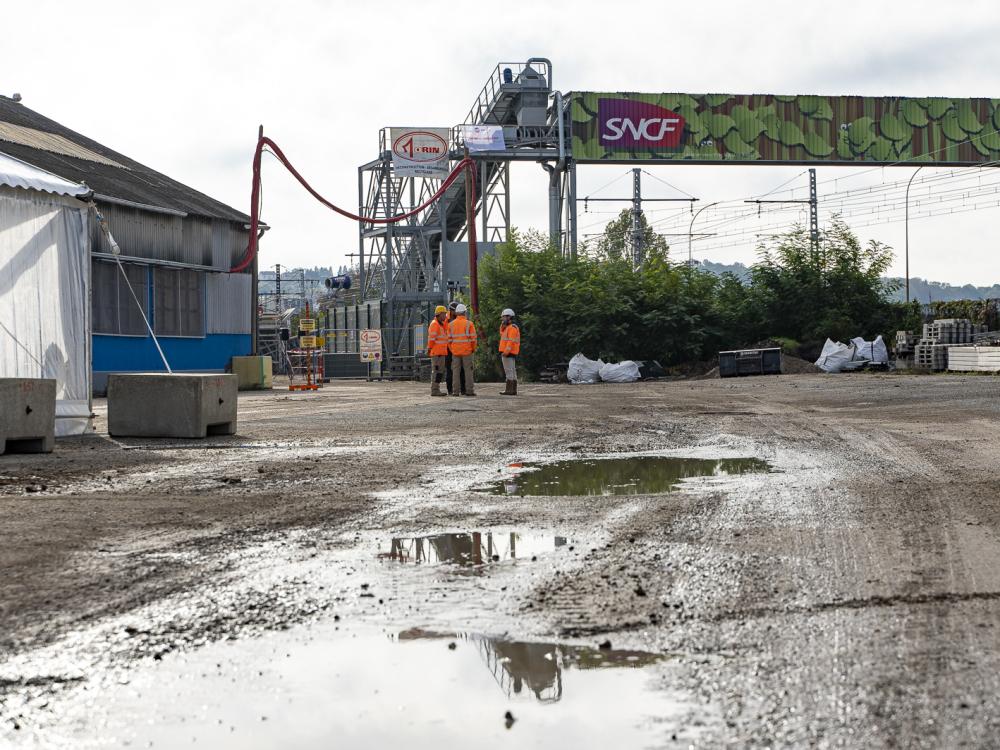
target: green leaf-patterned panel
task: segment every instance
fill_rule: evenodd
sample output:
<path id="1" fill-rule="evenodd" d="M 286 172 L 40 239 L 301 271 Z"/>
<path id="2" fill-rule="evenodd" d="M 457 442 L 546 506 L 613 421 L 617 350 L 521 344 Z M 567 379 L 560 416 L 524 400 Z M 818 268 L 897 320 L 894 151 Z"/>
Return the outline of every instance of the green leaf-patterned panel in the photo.
<path id="1" fill-rule="evenodd" d="M 612 92 L 576 92 L 570 95 L 572 154 L 580 162 L 660 161 L 797 163 L 820 162 L 838 163 L 975 165 L 1000 160 L 1000 99 L 964 99 L 797 95 L 799 96 Z"/>

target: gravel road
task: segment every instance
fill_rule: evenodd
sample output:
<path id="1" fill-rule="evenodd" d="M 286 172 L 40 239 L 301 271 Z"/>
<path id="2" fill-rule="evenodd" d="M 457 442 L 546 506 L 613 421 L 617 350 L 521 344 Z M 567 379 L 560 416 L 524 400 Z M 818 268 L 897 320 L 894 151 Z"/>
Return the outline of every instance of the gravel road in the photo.
<path id="1" fill-rule="evenodd" d="M 464 717 L 472 730 L 485 721 L 484 746 L 539 738 L 553 715 L 569 727 L 596 710 L 583 696 L 616 690 L 580 676 L 601 645 L 644 655 L 635 702 L 652 701 L 634 721 L 623 704 L 616 712 L 645 733 L 621 747 L 994 747 L 1000 732 L 1000 461 L 998 381 L 989 377 L 848 374 L 571 386 L 523 384 L 518 399 L 502 398 L 486 383 L 479 398 L 431 399 L 425 385 L 348 382 L 311 394 L 241 393 L 238 435 L 198 442 L 108 439 L 99 402 L 96 436 L 60 441 L 53 455 L 0 457 L 0 747 L 99 747 L 146 743 L 180 745 L 178 727 L 215 747 L 328 746 L 290 731 L 292 713 L 253 716 L 272 733 L 245 734 L 211 680 L 268 690 L 307 671 L 316 642 L 335 650 L 348 636 L 370 644 L 372 670 L 397 658 L 369 634 L 389 633 L 395 645 L 417 638 L 436 654 L 480 648 L 487 664 L 511 642 L 548 645 L 562 669 L 560 713 L 533 713 L 540 699 L 518 704 L 501 668 L 498 715 Z M 764 459 L 771 472 L 685 480 L 674 492 L 620 496 L 516 497 L 477 490 L 518 470 L 509 464 L 626 455 Z M 445 532 L 490 534 L 490 542 L 517 537 L 526 553 L 470 565 L 399 563 L 392 543 Z M 411 719 L 405 730 L 353 713 L 353 746 L 375 737 L 430 747 L 445 725 Z M 287 647 L 290 661 L 301 648 L 303 668 L 279 675 L 275 667 L 239 672 L 258 655 L 262 664 Z M 327 687 L 290 688 L 302 707 Z M 224 726 L 240 739 L 212 742 L 209 724 Z M 315 711 L 304 711 L 296 725 L 319 724 Z M 203 689 L 178 682 L 198 673 Z M 596 735 L 583 735 L 576 746 L 597 745 Z M 176 687 L 168 702 L 156 683 Z M 517 655 L 494 660 L 516 665 Z"/>

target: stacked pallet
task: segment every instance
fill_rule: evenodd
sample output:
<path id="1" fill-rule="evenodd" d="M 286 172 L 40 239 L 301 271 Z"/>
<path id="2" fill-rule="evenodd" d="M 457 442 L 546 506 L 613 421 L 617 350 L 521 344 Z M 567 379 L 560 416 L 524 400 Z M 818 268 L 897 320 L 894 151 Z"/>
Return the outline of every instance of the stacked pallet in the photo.
<path id="1" fill-rule="evenodd" d="M 948 365 L 948 353 L 949 345 L 945 344 L 935 344 L 922 339 L 914 348 L 913 366 L 917 369 L 924 369 L 934 371 L 941 371 L 947 369 Z"/>
<path id="2" fill-rule="evenodd" d="M 957 344 L 970 343 L 973 339 L 973 335 L 980 332 L 981 326 L 974 325 L 971 320 L 963 318 L 953 318 L 949 319 L 937 319 L 923 326 L 923 340 L 939 344 Z"/>
<path id="3" fill-rule="evenodd" d="M 973 324 L 971 320 L 964 318 L 951 318 L 949 319 L 938 319 L 923 325 L 923 335 L 913 347 L 913 366 L 918 369 L 941 371 L 949 369 L 949 351 L 958 347 L 971 345 L 975 335 L 984 331 L 986 327 Z M 900 337 L 897 333 L 897 347 Z"/>
<path id="4" fill-rule="evenodd" d="M 949 354 L 947 369 L 951 371 L 962 372 L 1000 372 L 1000 346 L 976 346 L 952 347 Z"/>

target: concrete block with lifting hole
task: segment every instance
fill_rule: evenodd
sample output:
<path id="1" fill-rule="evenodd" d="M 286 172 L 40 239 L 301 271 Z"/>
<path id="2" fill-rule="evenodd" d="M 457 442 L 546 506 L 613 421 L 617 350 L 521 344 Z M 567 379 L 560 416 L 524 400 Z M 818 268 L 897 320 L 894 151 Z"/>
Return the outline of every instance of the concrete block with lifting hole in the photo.
<path id="1" fill-rule="evenodd" d="M 230 374 L 211 374 L 119 373 L 109 375 L 107 394 L 109 435 L 124 437 L 203 438 L 210 435 L 230 435 L 236 433 L 238 377 Z"/>
<path id="2" fill-rule="evenodd" d="M 52 452 L 54 446 L 56 383 L 55 379 L 0 378 L 0 452 L 45 453 Z"/>

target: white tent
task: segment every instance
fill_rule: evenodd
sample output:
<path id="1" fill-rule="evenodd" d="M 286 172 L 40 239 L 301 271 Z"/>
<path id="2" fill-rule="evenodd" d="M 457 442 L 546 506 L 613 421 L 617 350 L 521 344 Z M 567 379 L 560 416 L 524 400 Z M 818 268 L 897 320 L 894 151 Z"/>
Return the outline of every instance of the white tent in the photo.
<path id="1" fill-rule="evenodd" d="M 54 378 L 57 382 L 56 436 L 83 434 L 90 425 L 91 404 L 90 325 L 90 254 L 86 203 L 80 200 L 90 195 L 90 189 L 0 153 L 0 377 Z"/>

